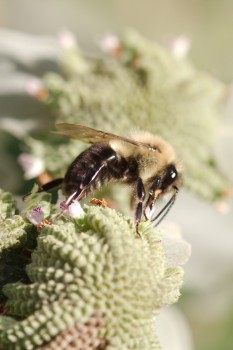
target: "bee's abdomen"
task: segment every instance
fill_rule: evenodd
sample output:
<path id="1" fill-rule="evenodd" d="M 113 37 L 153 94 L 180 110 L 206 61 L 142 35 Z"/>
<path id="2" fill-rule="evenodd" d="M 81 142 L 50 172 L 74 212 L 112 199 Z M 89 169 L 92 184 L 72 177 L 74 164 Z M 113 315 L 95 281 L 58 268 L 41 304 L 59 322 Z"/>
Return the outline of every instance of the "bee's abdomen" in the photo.
<path id="1" fill-rule="evenodd" d="M 114 150 L 106 143 L 96 143 L 88 149 L 81 153 L 72 163 L 69 167 L 66 173 L 64 180 L 64 189 L 67 196 L 71 195 L 76 191 L 81 192 L 84 187 L 87 187 L 82 197 L 86 195 L 96 189 L 102 186 L 106 183 L 112 180 L 121 180 L 124 176 L 127 169 L 127 163 L 125 159 L 118 156 Z M 96 178 L 94 174 L 98 174 Z M 94 177 L 94 180 L 90 180 Z"/>

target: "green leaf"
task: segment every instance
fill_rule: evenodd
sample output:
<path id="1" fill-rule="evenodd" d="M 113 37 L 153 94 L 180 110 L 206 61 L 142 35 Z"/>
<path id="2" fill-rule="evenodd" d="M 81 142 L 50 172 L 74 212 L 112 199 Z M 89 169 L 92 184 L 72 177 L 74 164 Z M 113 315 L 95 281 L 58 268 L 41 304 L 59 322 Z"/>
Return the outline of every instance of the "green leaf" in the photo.
<path id="1" fill-rule="evenodd" d="M 110 344 L 112 349 L 126 348 L 131 349 L 160 349 L 159 344 L 154 332 L 154 312 L 163 305 L 175 302 L 179 295 L 179 290 L 182 283 L 183 271 L 180 267 L 171 269 L 166 268 L 164 252 L 160 234 L 148 223 L 142 223 L 140 227 L 141 239 L 136 237 L 134 225 L 120 214 L 110 208 L 92 207 L 85 206 L 85 215 L 74 220 L 66 216 L 62 216 L 54 220 L 51 224 L 44 226 L 38 239 L 38 244 L 31 257 L 31 262 L 26 268 L 31 284 L 15 283 L 9 283 L 4 286 L 3 290 L 8 299 L 6 305 L 9 315 L 23 319 L 16 323 L 2 325 L 3 330 L 0 335 L 0 343 L 3 348 L 15 349 L 19 348 L 32 349 L 42 345 L 46 342 L 55 341 L 68 328 L 74 328 L 88 323 L 91 318 L 100 315 L 101 320 L 101 326 L 97 333 L 100 338 Z"/>

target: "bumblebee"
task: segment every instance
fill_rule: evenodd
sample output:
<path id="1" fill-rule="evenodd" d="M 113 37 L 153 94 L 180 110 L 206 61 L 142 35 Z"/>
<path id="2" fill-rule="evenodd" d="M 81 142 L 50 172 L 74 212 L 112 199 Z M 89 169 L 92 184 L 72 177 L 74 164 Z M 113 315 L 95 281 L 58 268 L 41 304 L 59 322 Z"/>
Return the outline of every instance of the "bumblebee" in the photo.
<path id="1" fill-rule="evenodd" d="M 131 138 L 127 138 L 119 136 L 82 125 L 74 124 L 61 123 L 56 125 L 57 129 L 56 134 L 80 140 L 92 145 L 80 154 L 77 157 L 70 165 L 67 170 L 64 178 L 56 179 L 40 187 L 40 191 L 47 191 L 59 185 L 63 184 L 64 191 L 67 198 L 66 203 L 68 207 L 74 201 L 79 201 L 90 193 L 110 182 L 119 182 L 129 185 L 132 189 L 132 200 L 135 210 L 135 218 L 136 232 L 138 233 L 138 227 L 143 215 L 147 219 L 155 221 L 157 226 L 171 208 L 175 201 L 182 182 L 181 166 L 171 145 L 160 137 L 144 131 L 139 131 L 132 133 Z M 161 210 L 155 216 L 154 211 L 155 202 L 166 194 L 170 194 L 170 198 Z"/>

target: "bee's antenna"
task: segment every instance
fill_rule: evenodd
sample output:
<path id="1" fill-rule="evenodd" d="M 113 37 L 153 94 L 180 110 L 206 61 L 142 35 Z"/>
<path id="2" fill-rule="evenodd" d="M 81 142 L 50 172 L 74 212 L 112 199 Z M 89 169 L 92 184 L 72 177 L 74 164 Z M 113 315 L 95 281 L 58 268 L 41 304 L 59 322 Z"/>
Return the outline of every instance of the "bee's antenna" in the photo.
<path id="1" fill-rule="evenodd" d="M 179 190 L 177 187 L 174 187 L 175 192 L 174 192 L 172 196 L 166 204 L 155 217 L 151 219 L 151 221 L 155 221 L 155 220 L 159 219 L 155 226 L 155 227 L 159 225 L 160 223 L 168 213 L 175 202 L 177 194 Z"/>

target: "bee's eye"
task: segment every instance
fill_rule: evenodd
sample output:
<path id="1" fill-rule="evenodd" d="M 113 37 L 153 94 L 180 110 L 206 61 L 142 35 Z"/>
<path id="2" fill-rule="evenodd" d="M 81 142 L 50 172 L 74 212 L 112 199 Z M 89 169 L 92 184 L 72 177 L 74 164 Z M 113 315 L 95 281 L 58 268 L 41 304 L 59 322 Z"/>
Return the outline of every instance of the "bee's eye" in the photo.
<path id="1" fill-rule="evenodd" d="M 166 170 L 164 178 L 163 177 L 161 189 L 164 190 L 170 186 L 175 180 L 177 176 L 177 171 L 175 167 L 173 166 L 175 165 L 170 165 Z"/>

